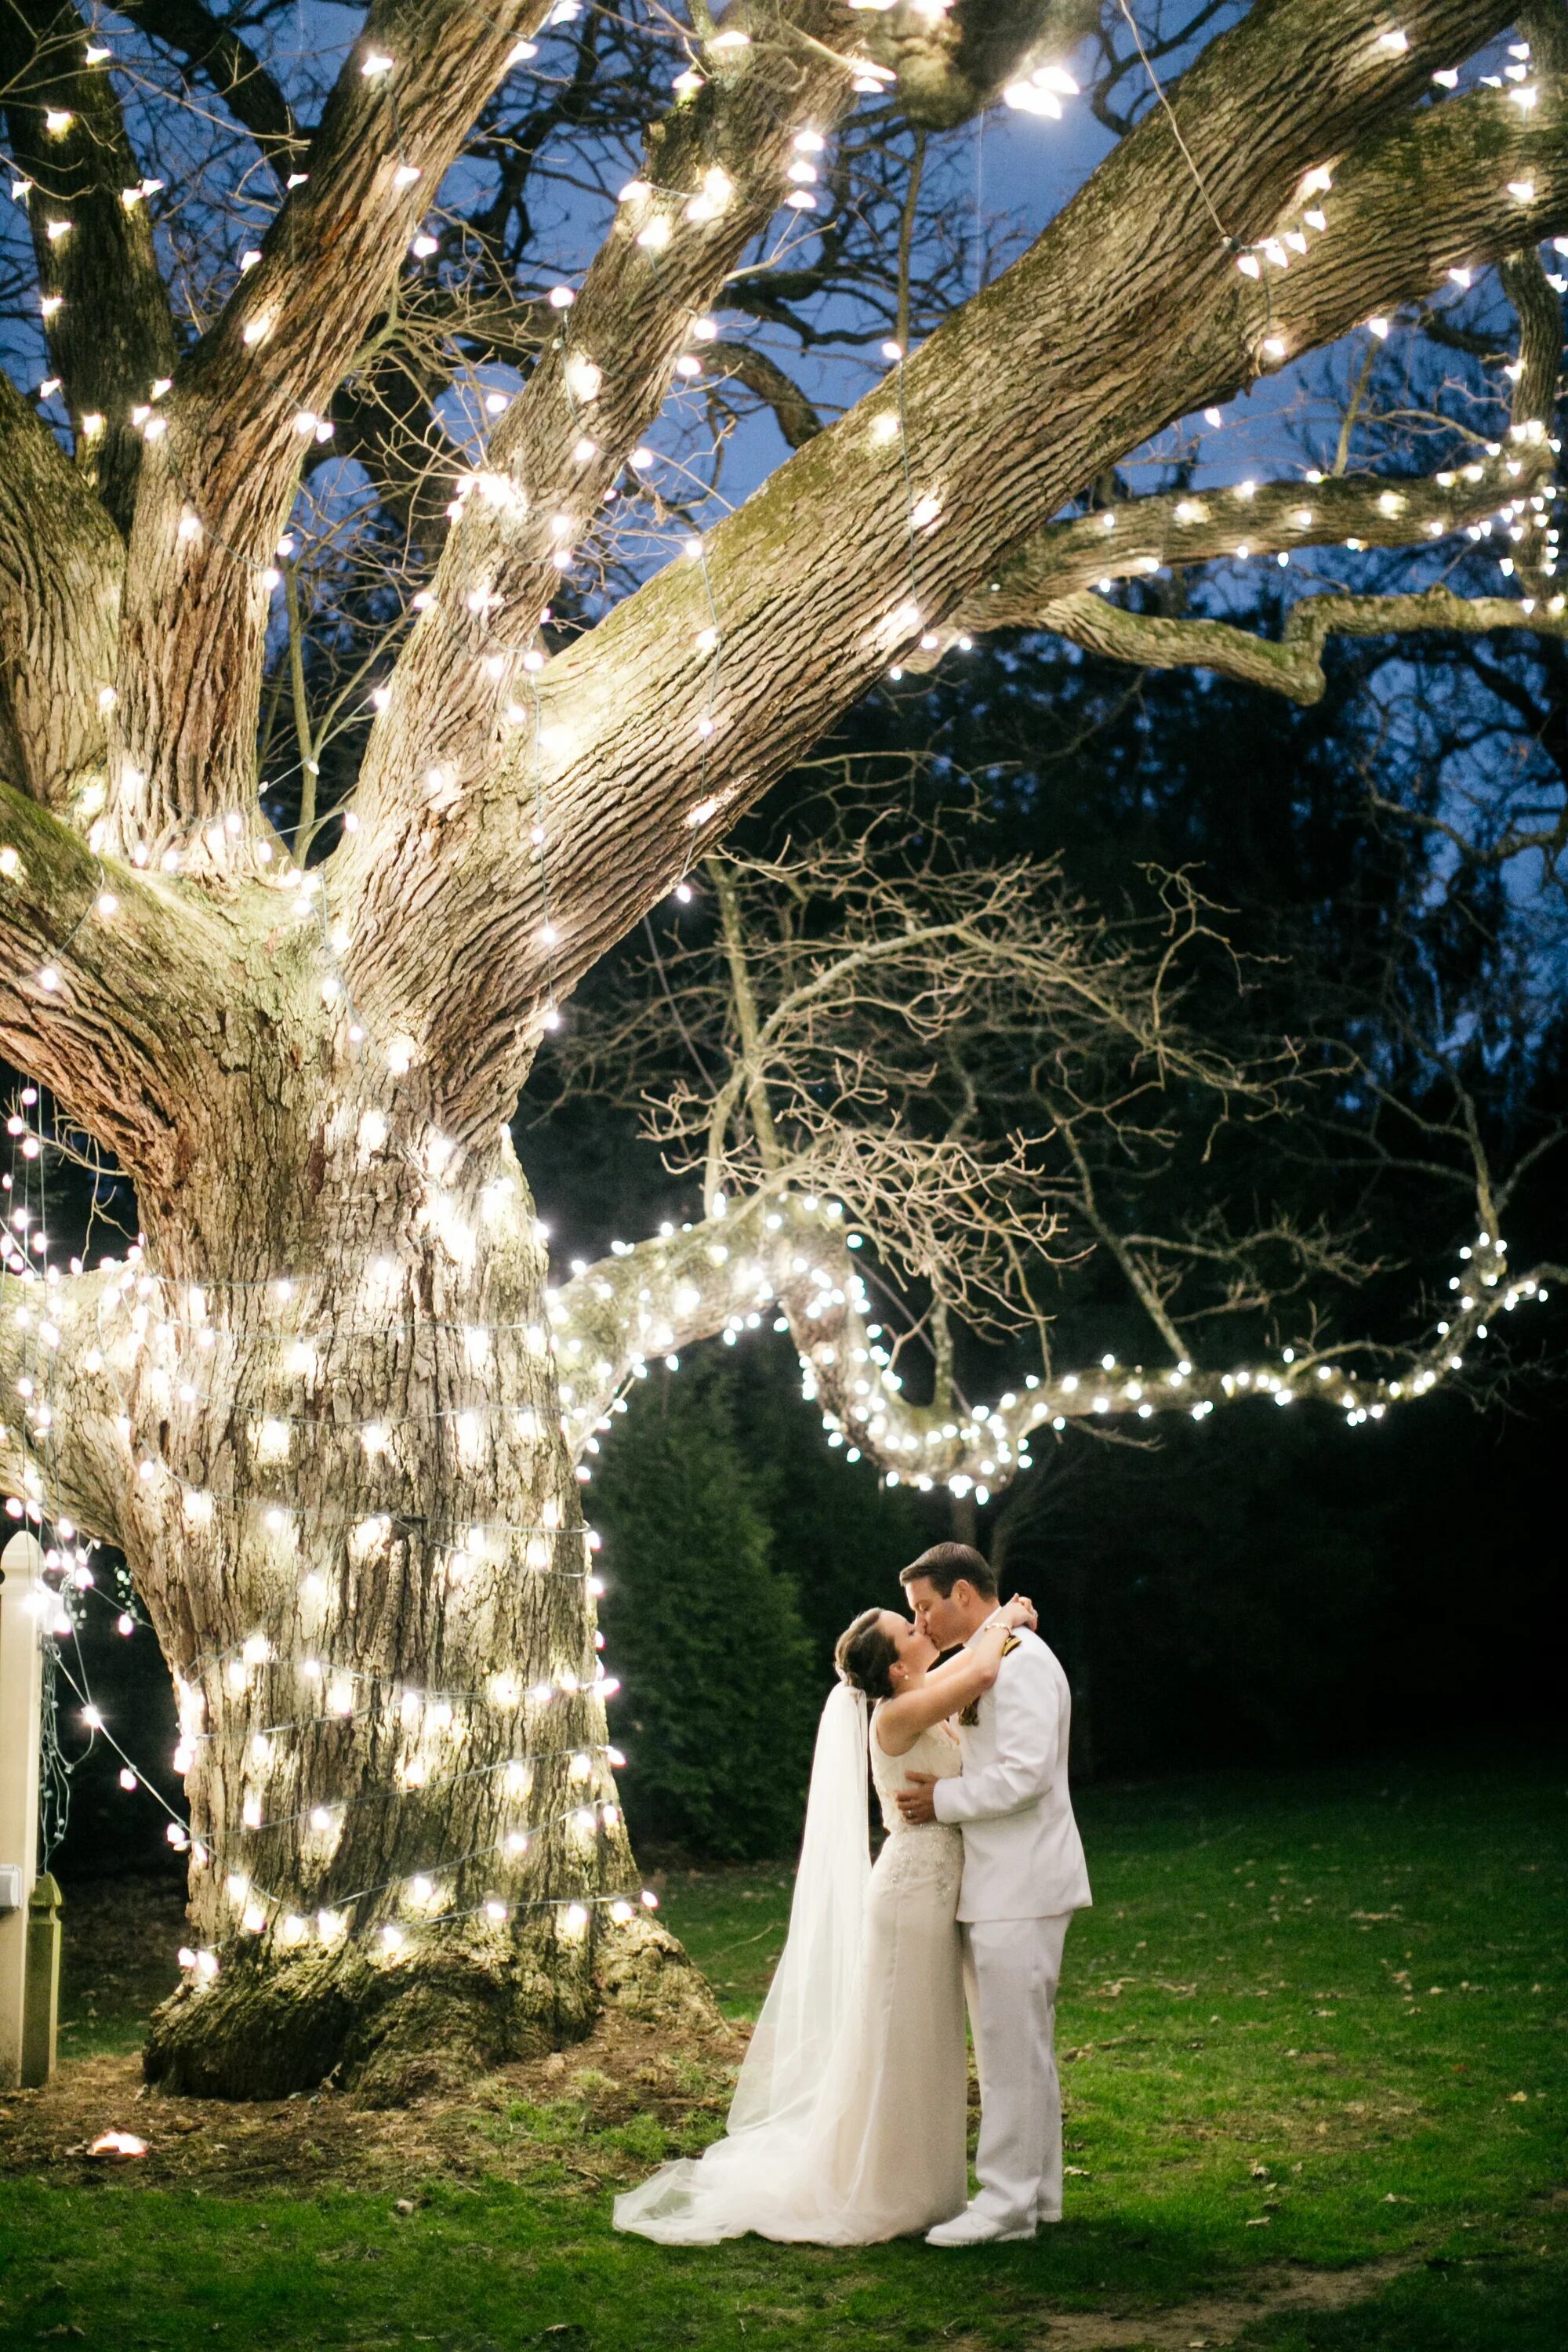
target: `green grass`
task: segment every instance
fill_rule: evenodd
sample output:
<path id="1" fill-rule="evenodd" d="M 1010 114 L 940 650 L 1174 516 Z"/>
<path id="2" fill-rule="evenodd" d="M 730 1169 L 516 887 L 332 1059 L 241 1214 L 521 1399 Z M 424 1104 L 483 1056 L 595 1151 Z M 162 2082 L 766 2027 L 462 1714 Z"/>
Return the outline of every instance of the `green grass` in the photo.
<path id="1" fill-rule="evenodd" d="M 963 2346 L 992 2352 L 1044 2343 L 1049 2314 L 1147 2312 L 1151 2331 L 1208 2298 L 1231 2306 L 1225 2338 L 1271 2352 L 1558 2352 L 1568 2306 L 1568 2195 L 1563 2194 L 1563 1887 L 1568 1767 L 1549 1763 L 1493 1768 L 1391 1767 L 1306 1778 L 1226 1778 L 1092 1792 L 1080 1806 L 1098 1901 L 1069 1935 L 1058 2029 L 1068 2103 L 1068 2219 L 1035 2245 L 941 2257 L 914 2243 L 842 2253 L 763 2244 L 668 2252 L 611 2232 L 605 2181 L 633 2177 L 670 2143 L 653 2112 L 605 2112 L 581 2075 L 561 2099 L 500 2106 L 484 2128 L 494 2146 L 525 2146 L 522 2178 L 416 2170 L 402 2187 L 240 2195 L 144 2187 L 121 2176 L 85 2188 L 15 2176 L 0 2183 L 0 2346 L 79 2341 L 107 2351 L 222 2345 L 576 2348 Z M 737 2015 L 752 2011 L 783 1936 L 788 1874 L 777 1869 L 671 1876 L 665 1911 Z M 1269 2308 L 1274 2286 L 1380 2262 L 1390 2269 L 1367 2297 L 1337 2309 Z M 75 2032 L 101 2052 L 134 2031 L 103 1984 Z M 686 2124 L 683 2143 L 719 2127 L 710 2114 Z"/>

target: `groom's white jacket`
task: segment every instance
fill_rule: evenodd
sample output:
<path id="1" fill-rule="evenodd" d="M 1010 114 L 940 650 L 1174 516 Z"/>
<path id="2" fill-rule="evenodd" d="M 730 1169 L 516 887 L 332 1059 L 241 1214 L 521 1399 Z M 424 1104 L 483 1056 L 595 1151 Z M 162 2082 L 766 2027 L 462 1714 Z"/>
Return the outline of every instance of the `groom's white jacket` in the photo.
<path id="1" fill-rule="evenodd" d="M 963 1827 L 963 1870 L 957 1916 L 962 1922 L 1040 1917 L 1089 1906 L 1092 1899 L 1067 1781 L 1071 1692 L 1053 1651 L 1037 1634 L 1021 1628 L 1000 1665 L 995 1684 L 978 1702 L 973 1723 L 959 1722 L 963 1774 L 938 1780 L 931 1793 L 939 1820 Z"/>

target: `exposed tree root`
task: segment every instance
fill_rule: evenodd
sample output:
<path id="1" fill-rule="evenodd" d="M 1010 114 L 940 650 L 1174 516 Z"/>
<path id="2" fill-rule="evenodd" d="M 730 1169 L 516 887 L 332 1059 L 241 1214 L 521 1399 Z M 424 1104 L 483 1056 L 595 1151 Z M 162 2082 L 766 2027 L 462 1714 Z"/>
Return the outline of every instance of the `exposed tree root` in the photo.
<path id="1" fill-rule="evenodd" d="M 380 1966 L 357 1949 L 230 1967 L 210 1986 L 184 1985 L 154 2011 L 142 2061 L 145 2080 L 165 2091 L 206 2098 L 274 2100 L 331 2082 L 371 2106 L 397 2106 L 458 2092 L 495 2068 L 583 2041 L 593 2032 L 602 2004 L 614 2004 L 645 2022 L 704 2032 L 721 2023 L 710 1992 L 676 1939 L 649 1920 L 604 1939 L 592 1971 L 586 1951 L 577 1968 L 564 1965 L 560 1946 L 522 1940 L 507 1954 L 452 1943 L 413 1960 Z"/>

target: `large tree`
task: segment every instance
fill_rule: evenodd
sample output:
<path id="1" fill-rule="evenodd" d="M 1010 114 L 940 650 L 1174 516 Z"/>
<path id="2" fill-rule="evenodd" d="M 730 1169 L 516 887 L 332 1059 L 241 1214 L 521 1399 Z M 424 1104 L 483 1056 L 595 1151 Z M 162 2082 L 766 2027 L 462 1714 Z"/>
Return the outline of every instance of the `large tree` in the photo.
<path id="1" fill-rule="evenodd" d="M 616 1804 L 576 1454 L 640 1361 L 766 1311 L 787 1318 L 830 1419 L 892 1479 L 1004 1484 L 1042 1420 L 1210 1407 L 1235 1381 L 1183 1354 L 1144 1378 L 1039 1377 L 984 1414 L 908 1402 L 868 1333 L 848 1219 L 760 1149 L 693 1227 L 626 1248 L 549 1295 L 546 1246 L 509 1131 L 521 1084 L 574 984 L 884 676 L 990 628 L 1040 627 L 1131 663 L 1200 662 L 1310 699 L 1326 632 L 1568 630 L 1547 547 L 1559 324 L 1534 248 L 1568 222 L 1562 8 L 1533 11 L 1527 73 L 1455 90 L 1456 70 L 1513 20 L 1488 0 L 1271 0 L 1191 16 L 1151 57 L 1169 87 L 1124 120 L 1125 11 L 990 0 L 858 13 L 836 0 L 754 0 L 552 31 L 566 70 L 534 78 L 550 0 L 375 0 L 316 113 L 268 62 L 266 25 L 142 0 L 106 42 L 55 0 L 14 0 L 0 37 L 3 100 L 47 357 L 37 399 L 0 378 L 0 1046 L 133 1183 L 143 1238 L 124 1261 L 44 1281 L 17 1241 L 4 1328 L 6 1476 L 27 1510 L 122 1549 L 177 1684 L 191 1822 L 192 1966 L 153 2030 L 149 2071 L 176 2086 L 275 2094 L 345 2065 L 390 2093 L 435 2055 L 467 2061 L 584 2027 L 597 1999 L 700 2000 L 677 1949 L 646 1914 Z M 1512 426 L 1430 480 L 1363 474 L 1160 497 L 1105 496 L 1119 466 L 1163 428 L 1489 263 L 1504 266 L 1522 324 Z M 1041 236 L 967 300 L 937 258 L 916 301 L 910 274 L 927 142 L 1000 100 L 1047 112 L 1079 39 L 1099 41 L 1096 106 L 1118 141 Z M 1095 589 L 1175 562 L 1337 542 L 1422 547 L 1508 510 L 1522 598 L 1434 593 L 1300 606 L 1278 644 L 1219 621 L 1148 616 Z M 676 388 L 744 386 L 797 446 L 734 511 L 659 567 L 604 546 L 606 515 L 668 523 L 682 496 L 648 497 L 642 440 Z M 826 428 L 754 334 L 720 342 L 711 311 L 831 342 L 875 270 L 849 220 L 891 223 L 887 370 Z M 407 628 L 384 653 L 386 589 L 354 572 L 322 629 L 337 683 L 316 707 L 290 514 L 311 499 L 320 530 L 399 541 Z M 527 220 L 540 149 L 565 141 L 574 222 L 593 219 L 607 140 L 643 122 L 647 146 L 574 285 L 551 288 Z M 1347 1396 L 1356 1412 L 1439 1378 L 1510 1276 L 1489 1240 L 1450 1328 Z M 742 1034 L 727 1111 L 760 1105 L 767 1040 Z M 963 911 L 981 963 L 1011 918 L 976 885 Z M 293 730 L 292 848 L 263 770 Z M 180 126 L 217 105 L 251 143 L 201 143 Z M 1032 974 L 1064 1006 L 1079 980 L 1067 953 Z M 1265 1375 L 1288 1394 L 1338 1360 L 1309 1358 Z M 321 488 L 329 446 L 349 453 L 355 488 Z M 199 148 L 190 204 L 163 184 Z M 1152 1331 L 1177 1337 L 1149 1276 Z"/>

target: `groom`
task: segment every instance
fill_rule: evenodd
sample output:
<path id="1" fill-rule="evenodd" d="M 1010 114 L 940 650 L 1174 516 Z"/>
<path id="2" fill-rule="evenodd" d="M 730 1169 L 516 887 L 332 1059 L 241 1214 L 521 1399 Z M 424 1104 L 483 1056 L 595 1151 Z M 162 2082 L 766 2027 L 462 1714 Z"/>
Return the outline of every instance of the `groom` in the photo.
<path id="1" fill-rule="evenodd" d="M 1056 1996 L 1065 1937 L 1073 1911 L 1092 1902 L 1067 1782 L 1071 1696 L 1060 1664 L 1038 1635 L 1020 1628 L 1007 1644 L 994 1686 L 959 1719 L 963 1774 L 940 1780 L 912 1770 L 899 1795 L 900 1809 L 911 1824 L 937 1820 L 962 1826 L 964 1856 L 958 1915 L 963 1934 L 966 1985 L 982 2093 L 977 2195 L 963 2212 L 927 2232 L 931 2245 L 962 2246 L 1033 2238 L 1037 2224 L 1062 2218 L 1061 2103 L 1053 2047 Z M 929 1549 L 900 1573 L 917 1625 L 943 1652 L 966 1643 L 987 1623 L 997 1602 L 996 1577 L 978 1550 L 949 1541 Z"/>

